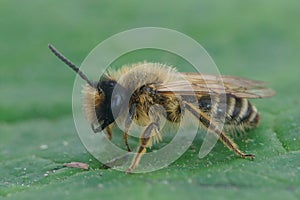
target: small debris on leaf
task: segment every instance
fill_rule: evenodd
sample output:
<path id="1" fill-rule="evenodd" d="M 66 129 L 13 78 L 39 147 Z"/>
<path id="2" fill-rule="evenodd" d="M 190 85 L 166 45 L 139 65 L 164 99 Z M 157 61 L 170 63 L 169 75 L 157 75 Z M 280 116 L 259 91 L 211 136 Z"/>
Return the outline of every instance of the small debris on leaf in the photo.
<path id="1" fill-rule="evenodd" d="M 89 169 L 89 164 L 84 163 L 80 162 L 72 162 L 68 163 L 64 163 L 63 166 L 73 168 L 77 168 L 87 170 Z"/>

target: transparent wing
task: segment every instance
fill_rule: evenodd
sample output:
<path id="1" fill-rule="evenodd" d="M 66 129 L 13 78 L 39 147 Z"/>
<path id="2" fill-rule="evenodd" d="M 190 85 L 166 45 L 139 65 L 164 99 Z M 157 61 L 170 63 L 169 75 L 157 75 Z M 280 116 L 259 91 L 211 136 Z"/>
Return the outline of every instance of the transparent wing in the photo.
<path id="1" fill-rule="evenodd" d="M 212 95 L 229 94 L 237 97 L 244 98 L 267 98 L 272 96 L 276 93 L 272 89 L 268 88 L 265 82 L 251 80 L 239 77 L 231 76 L 218 76 L 205 74 L 195 73 L 181 73 L 182 77 L 184 77 L 177 81 L 173 81 L 162 84 L 154 84 L 157 92 L 162 93 L 175 93 L 181 95 L 192 95 L 196 94 L 201 95 Z"/>

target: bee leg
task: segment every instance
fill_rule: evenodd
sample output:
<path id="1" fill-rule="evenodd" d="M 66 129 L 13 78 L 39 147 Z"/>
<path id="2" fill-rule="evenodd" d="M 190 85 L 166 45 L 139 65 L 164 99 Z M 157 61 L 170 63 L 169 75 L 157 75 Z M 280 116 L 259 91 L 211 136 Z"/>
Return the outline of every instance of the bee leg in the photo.
<path id="1" fill-rule="evenodd" d="M 214 121 L 206 114 L 193 105 L 194 104 L 185 103 L 185 108 L 189 110 L 194 116 L 198 118 L 202 125 L 207 129 L 215 134 L 223 143 L 226 146 L 231 150 L 232 150 L 239 156 L 243 158 L 249 157 L 252 159 L 254 159 L 255 155 L 251 154 L 246 154 L 239 150 L 237 146 L 231 138 L 223 131 L 218 128 L 217 124 L 218 123 Z"/>
<path id="2" fill-rule="evenodd" d="M 138 148 L 136 155 L 132 161 L 131 165 L 130 166 L 126 171 L 126 173 L 130 173 L 137 167 L 140 160 L 142 156 L 146 151 L 146 147 L 152 146 L 151 145 L 151 138 L 153 130 L 157 129 L 156 133 L 157 131 L 158 133 L 159 127 L 158 123 L 153 122 L 151 123 L 150 123 L 144 131 L 140 139 L 140 145 Z"/>
<path id="3" fill-rule="evenodd" d="M 131 123 L 131 121 L 129 122 L 128 123 L 126 119 L 125 125 L 125 129 L 123 133 L 123 139 L 129 153 L 130 152 L 132 151 L 129 145 L 128 141 L 128 137 L 129 137 L 128 133 Z"/>
<path id="4" fill-rule="evenodd" d="M 130 147 L 128 142 L 128 138 L 129 136 L 127 132 L 123 132 L 123 139 L 127 148 L 127 151 L 130 152 L 132 151 Z"/>
<path id="5" fill-rule="evenodd" d="M 123 132 L 123 139 L 129 153 L 130 152 L 132 151 L 129 145 L 128 140 L 129 136 L 128 134 L 130 127 L 131 126 L 133 117 L 136 104 L 132 104 L 129 110 L 129 113 L 125 121 L 125 128 L 124 126 L 125 130 Z"/>
<path id="6" fill-rule="evenodd" d="M 108 125 L 110 126 L 106 126 L 108 127 L 105 129 L 107 133 L 109 141 L 110 140 L 112 140 L 112 125 Z"/>

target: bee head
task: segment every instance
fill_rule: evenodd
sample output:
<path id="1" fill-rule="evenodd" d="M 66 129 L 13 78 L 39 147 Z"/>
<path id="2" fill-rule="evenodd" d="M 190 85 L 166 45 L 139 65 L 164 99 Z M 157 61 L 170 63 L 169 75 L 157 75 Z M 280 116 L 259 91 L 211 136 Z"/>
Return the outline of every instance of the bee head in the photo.
<path id="1" fill-rule="evenodd" d="M 118 115 L 121 109 L 122 104 L 125 96 L 123 92 L 117 92 L 113 93 L 114 90 L 117 84 L 115 80 L 110 79 L 106 77 L 101 79 L 94 87 L 89 86 L 91 85 L 86 85 L 84 89 L 83 88 L 84 97 L 83 110 L 85 114 L 87 119 L 91 124 L 92 128 L 94 132 L 98 132 L 104 129 L 109 125 L 115 121 L 114 115 Z"/>

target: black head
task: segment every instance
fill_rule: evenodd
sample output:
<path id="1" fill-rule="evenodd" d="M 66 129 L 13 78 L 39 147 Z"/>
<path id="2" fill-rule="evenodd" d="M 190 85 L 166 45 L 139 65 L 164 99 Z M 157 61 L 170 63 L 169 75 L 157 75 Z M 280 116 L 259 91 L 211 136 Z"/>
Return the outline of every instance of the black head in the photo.
<path id="1" fill-rule="evenodd" d="M 122 105 L 126 98 L 126 91 L 122 86 L 118 85 L 116 81 L 111 79 L 106 76 L 105 76 L 100 79 L 100 80 L 97 85 L 97 92 L 99 96 L 99 100 L 97 103 L 95 100 L 95 110 L 97 121 L 98 127 L 96 128 L 93 124 L 92 127 L 95 133 L 102 130 L 115 121 L 115 117 L 117 117 L 121 111 Z M 114 92 L 114 89 L 118 90 Z"/>

